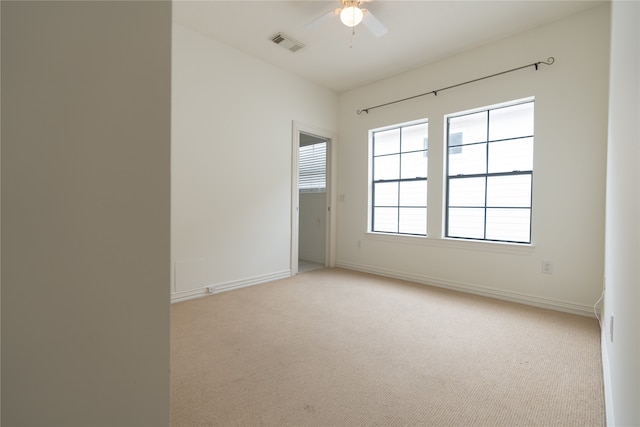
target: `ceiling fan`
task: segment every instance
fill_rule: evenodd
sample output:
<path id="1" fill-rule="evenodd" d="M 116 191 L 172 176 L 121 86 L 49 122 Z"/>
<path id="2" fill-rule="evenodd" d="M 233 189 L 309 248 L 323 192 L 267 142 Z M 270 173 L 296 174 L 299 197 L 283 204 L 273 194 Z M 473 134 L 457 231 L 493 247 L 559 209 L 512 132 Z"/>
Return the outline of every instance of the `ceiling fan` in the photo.
<path id="1" fill-rule="evenodd" d="M 387 33 L 387 28 L 368 10 L 361 7 L 361 4 L 372 0 L 339 0 L 341 7 L 334 9 L 304 26 L 307 28 L 314 28 L 329 18 L 339 15 L 341 22 L 348 27 L 354 28 L 361 23 L 376 37 L 380 37 Z"/>

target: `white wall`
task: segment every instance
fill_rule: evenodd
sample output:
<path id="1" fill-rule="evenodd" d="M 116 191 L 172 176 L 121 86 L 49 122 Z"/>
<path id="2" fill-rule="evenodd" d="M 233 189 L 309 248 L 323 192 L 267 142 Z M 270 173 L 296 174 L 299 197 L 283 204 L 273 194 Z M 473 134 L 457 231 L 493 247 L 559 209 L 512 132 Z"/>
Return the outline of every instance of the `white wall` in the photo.
<path id="1" fill-rule="evenodd" d="M 520 35 L 503 40 L 341 95 L 339 102 L 339 164 L 338 245 L 337 265 L 345 267 L 450 287 L 585 314 L 590 313 L 602 290 L 604 230 L 604 193 L 606 148 L 609 33 L 609 7 L 603 6 Z M 536 96 L 533 201 L 533 245 L 529 247 L 486 243 L 464 242 L 442 239 L 444 171 L 444 115 L 530 96 Z M 429 117 L 429 239 L 367 235 L 368 153 L 368 129 Z M 356 110 L 425 92 L 545 59 L 555 56 L 555 64 L 536 71 L 532 68 L 420 98 L 357 115 Z M 541 260 L 553 261 L 553 275 L 541 273 Z"/>
<path id="2" fill-rule="evenodd" d="M 169 302 L 170 118 L 171 4 L 160 2 L 2 2 L 2 425 L 9 426 L 164 426 L 169 425 Z"/>
<path id="3" fill-rule="evenodd" d="M 324 192 L 301 192 L 299 196 L 299 259 L 325 264 L 325 252 L 326 248 L 327 194 Z"/>
<path id="4" fill-rule="evenodd" d="M 639 170 L 640 156 L 640 3 L 617 1 L 612 3 L 611 61 L 610 84 L 608 160 L 607 171 L 606 227 L 605 265 L 606 287 L 603 321 L 603 359 L 607 409 L 607 425 L 634 426 L 640 425 L 640 325 L 640 174 Z M 611 316 L 615 317 L 611 336 Z"/>
<path id="5" fill-rule="evenodd" d="M 226 289 L 288 276 L 290 272 L 291 230 L 291 182 L 292 120 L 333 131 L 337 128 L 337 95 L 291 74 L 176 24 L 173 31 L 172 122 L 172 250 L 174 300 L 201 294 L 204 285 Z"/>

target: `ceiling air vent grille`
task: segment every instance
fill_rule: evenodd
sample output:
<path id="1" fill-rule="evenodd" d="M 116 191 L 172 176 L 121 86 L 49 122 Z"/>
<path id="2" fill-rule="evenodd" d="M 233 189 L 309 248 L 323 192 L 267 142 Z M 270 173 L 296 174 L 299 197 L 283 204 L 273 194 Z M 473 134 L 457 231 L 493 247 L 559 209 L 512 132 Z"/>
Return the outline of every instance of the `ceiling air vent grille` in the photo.
<path id="1" fill-rule="evenodd" d="M 272 42 L 287 49 L 292 52 L 296 52 L 305 46 L 305 45 L 301 43 L 282 33 L 278 33 L 272 38 Z"/>

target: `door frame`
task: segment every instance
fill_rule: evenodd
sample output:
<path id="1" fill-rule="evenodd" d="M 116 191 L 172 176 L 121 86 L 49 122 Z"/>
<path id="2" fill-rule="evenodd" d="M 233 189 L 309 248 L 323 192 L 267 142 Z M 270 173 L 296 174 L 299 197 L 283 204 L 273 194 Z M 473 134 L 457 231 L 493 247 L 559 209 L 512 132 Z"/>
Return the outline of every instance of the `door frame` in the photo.
<path id="1" fill-rule="evenodd" d="M 326 184 L 326 202 L 325 253 L 325 267 L 335 267 L 336 251 L 336 184 L 336 154 L 337 138 L 334 132 L 293 120 L 292 125 L 291 190 L 291 219 L 290 268 L 292 276 L 298 274 L 299 238 L 299 162 L 300 133 L 308 134 L 327 141 Z"/>

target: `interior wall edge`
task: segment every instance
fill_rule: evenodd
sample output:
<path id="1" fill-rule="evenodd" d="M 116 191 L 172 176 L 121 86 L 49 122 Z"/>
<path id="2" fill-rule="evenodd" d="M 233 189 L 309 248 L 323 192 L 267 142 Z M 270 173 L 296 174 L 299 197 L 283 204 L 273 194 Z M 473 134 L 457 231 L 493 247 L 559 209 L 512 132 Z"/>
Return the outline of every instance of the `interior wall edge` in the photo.
<path id="1" fill-rule="evenodd" d="M 615 420 L 613 406 L 612 384 L 611 381 L 610 363 L 606 341 L 606 335 L 601 329 L 602 367 L 605 407 L 605 413 L 606 425 L 611 426 L 615 426 Z"/>

